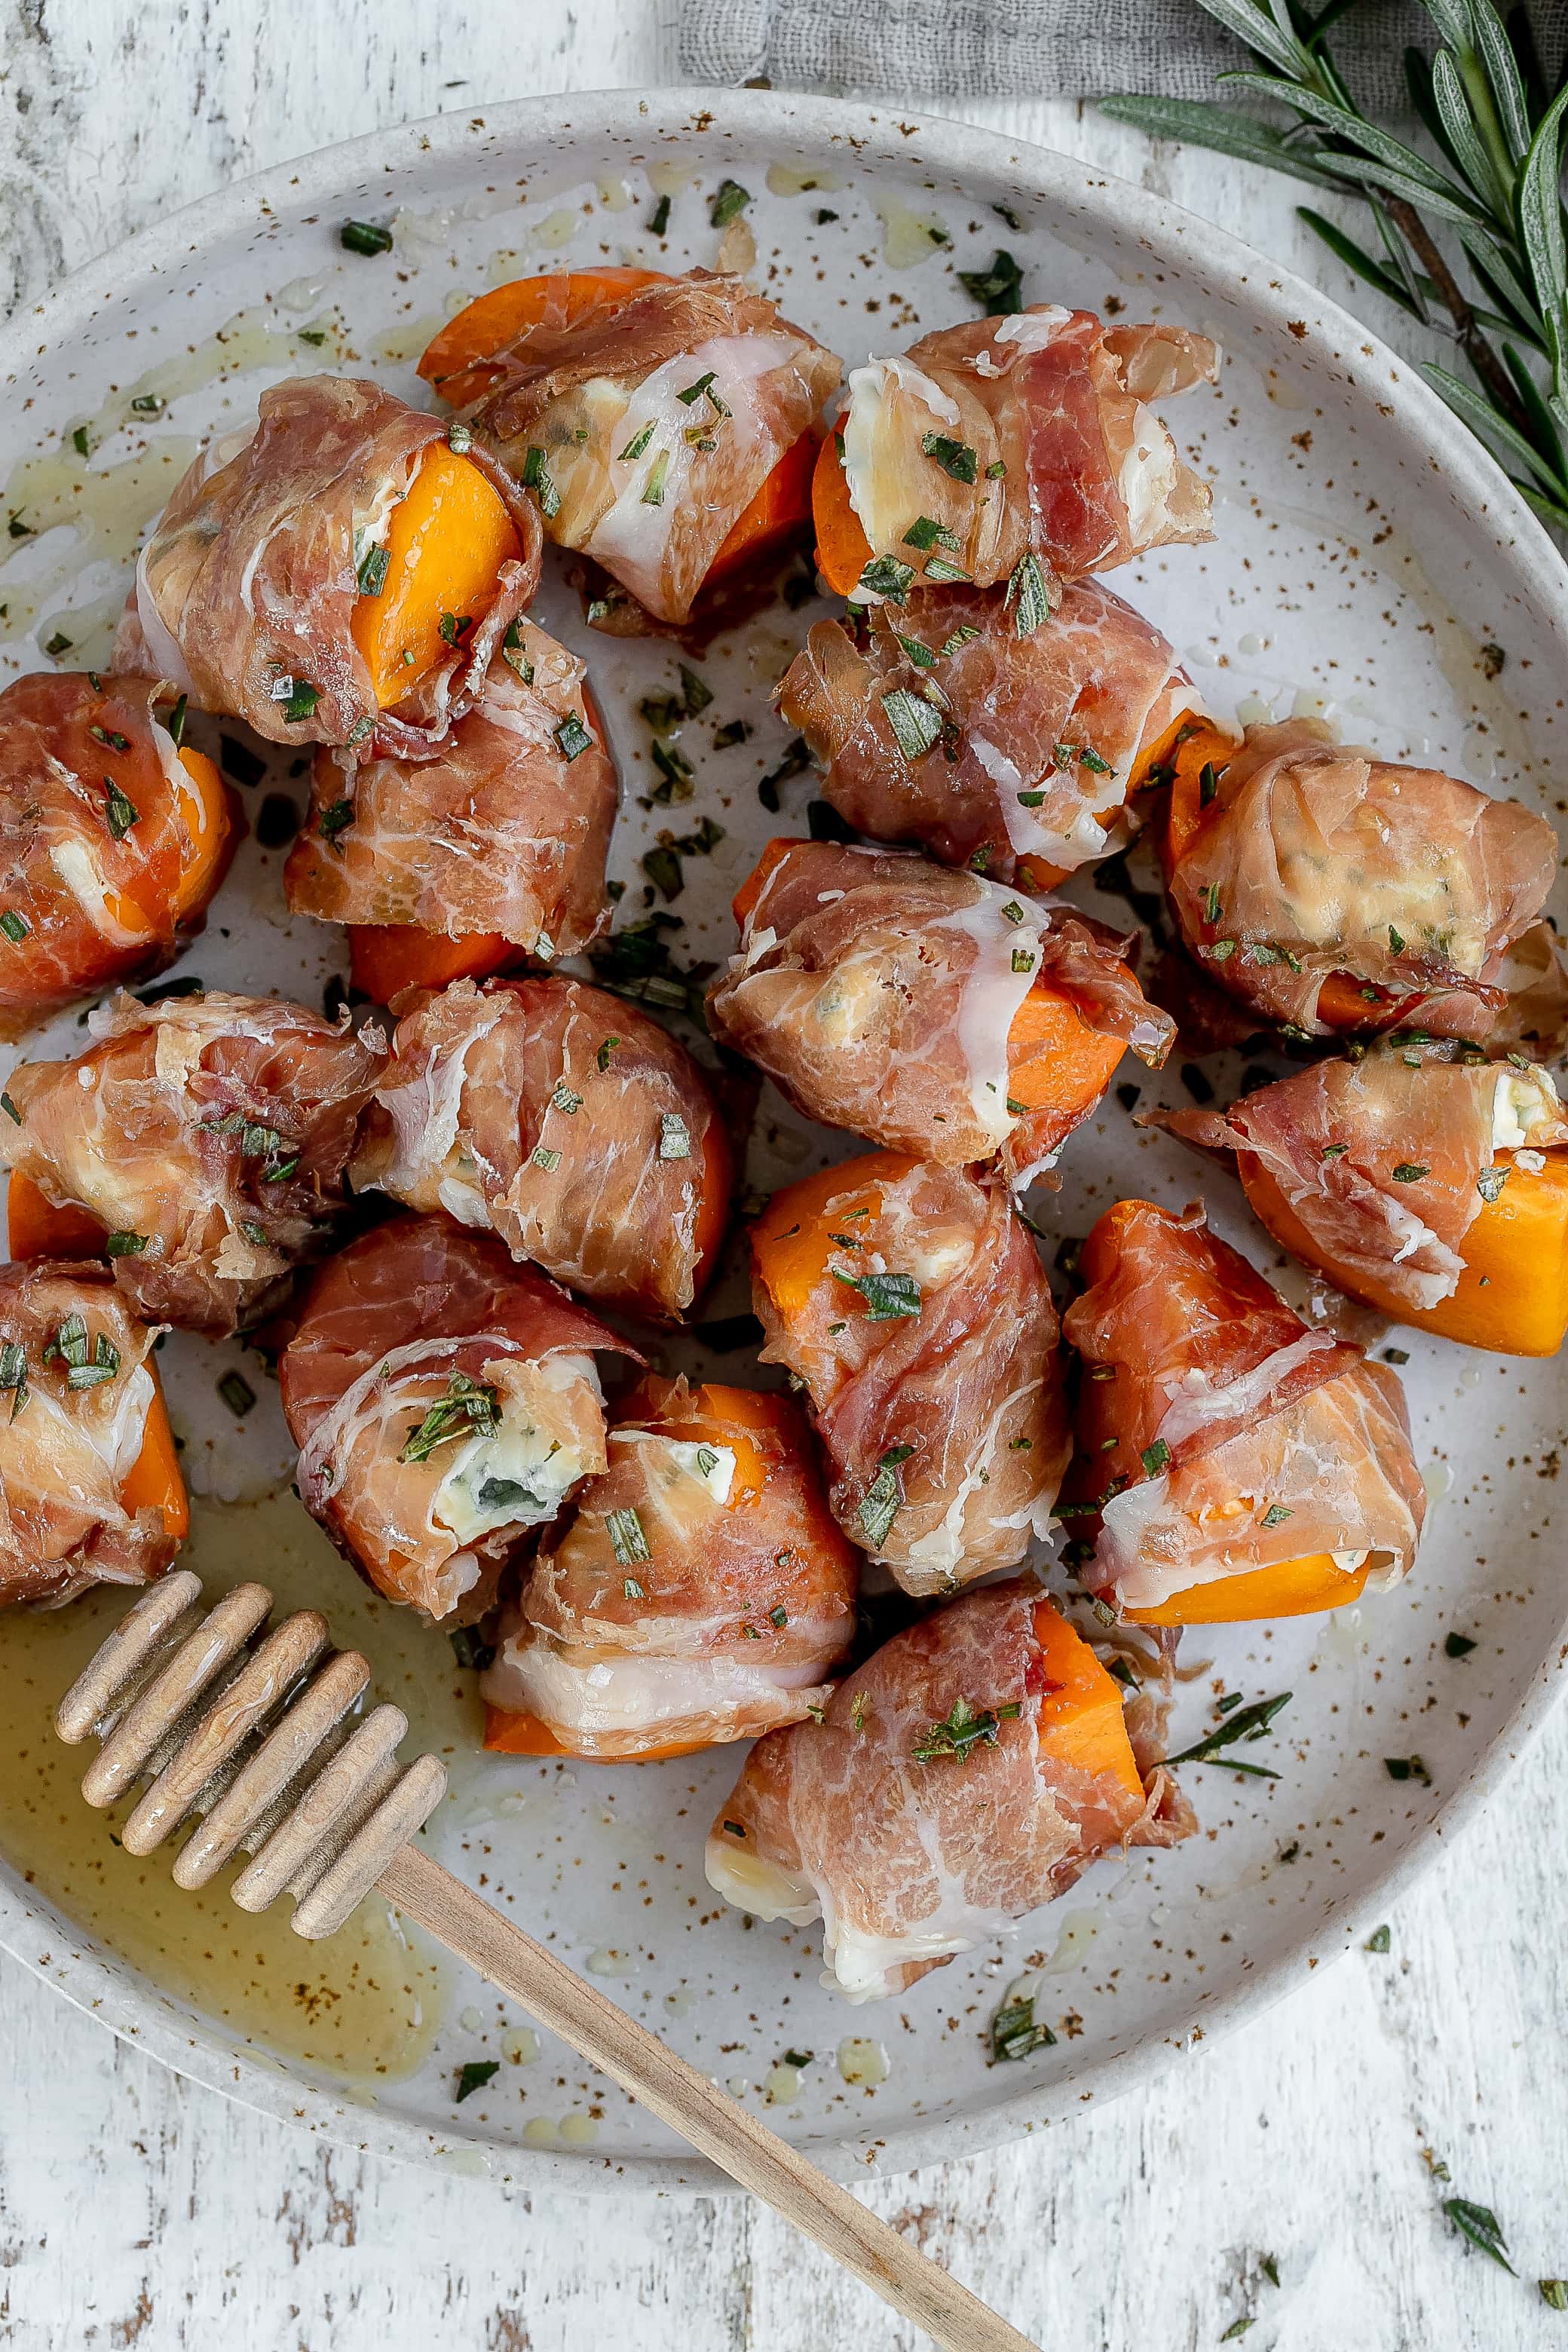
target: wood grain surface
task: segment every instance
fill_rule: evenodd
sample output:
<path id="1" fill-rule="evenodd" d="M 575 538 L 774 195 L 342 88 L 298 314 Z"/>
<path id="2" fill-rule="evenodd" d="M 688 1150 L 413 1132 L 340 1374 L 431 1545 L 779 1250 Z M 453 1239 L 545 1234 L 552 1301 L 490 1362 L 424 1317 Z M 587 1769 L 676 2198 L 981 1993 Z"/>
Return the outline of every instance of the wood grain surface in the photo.
<path id="1" fill-rule="evenodd" d="M 1388 1954 L 1358 1953 L 1221 2045 L 1200 2044 L 1152 2088 L 998 2154 L 870 2187 L 868 2201 L 1051 2352 L 1198 2352 L 1247 2317 L 1246 2352 L 1514 2352 L 1568 2339 L 1568 2317 L 1545 2307 L 1535 2281 L 1568 2273 L 1568 2104 L 1563 2087 L 1568 1717 L 1560 1715 L 1484 1819 L 1391 1915 Z M 184 2083 L 111 2038 L 0 1956 L 0 2342 L 30 2352 L 883 2352 L 919 2339 L 773 2215 L 741 2200 L 508 2194 L 462 2173 L 410 2172 L 325 2147 Z M 674 80 L 673 0 L 538 0 L 417 7 L 405 0 L 0 0 L 0 293 L 24 298 L 168 208 L 263 165 L 402 119 L 533 92 Z M 1401 341 L 1398 320 L 1322 253 L 1296 221 L 1290 184 L 1220 158 L 1157 149 L 1066 101 L 966 106 L 969 117 L 1087 156 L 1234 229 Z M 1494 2208 L 1521 2274 L 1515 2280 L 1457 2238 L 1440 2208 L 1455 2193 Z"/>

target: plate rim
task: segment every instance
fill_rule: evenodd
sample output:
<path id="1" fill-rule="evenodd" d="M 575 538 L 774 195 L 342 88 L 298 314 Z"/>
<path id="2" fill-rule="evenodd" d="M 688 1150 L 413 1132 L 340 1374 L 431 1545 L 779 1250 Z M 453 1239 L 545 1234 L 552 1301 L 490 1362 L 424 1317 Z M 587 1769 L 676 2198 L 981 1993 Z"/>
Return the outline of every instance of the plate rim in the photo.
<path id="1" fill-rule="evenodd" d="M 431 168 L 473 153 L 476 139 L 511 153 L 538 155 L 563 130 L 587 136 L 712 129 L 716 140 L 754 145 L 780 133 L 863 154 L 890 135 L 936 168 L 1015 173 L 1043 201 L 1063 200 L 1100 212 L 1163 267 L 1226 277 L 1271 331 L 1330 367 L 1353 363 L 1385 374 L 1392 425 L 1431 459 L 1496 543 L 1547 625 L 1568 636 L 1568 564 L 1502 469 L 1409 362 L 1342 306 L 1227 230 L 1125 178 L 1011 133 L 896 105 L 798 92 L 678 84 L 654 89 L 592 89 L 500 100 L 479 112 L 421 118 L 287 160 L 198 198 L 93 257 L 0 325 L 0 381 L 13 382 L 47 344 L 79 330 L 94 302 L 119 298 L 132 281 L 172 273 L 205 237 L 265 224 L 272 200 L 293 212 L 427 157 Z M 129 1963 L 72 1948 L 11 1866 L 0 1859 L 0 1948 L 79 2008 L 171 2069 L 250 2108 L 373 2156 L 484 2175 L 496 2182 L 595 2192 L 744 2193 L 715 2167 L 691 2155 L 616 2157 L 502 2144 L 459 2129 L 440 2135 L 311 2084 L 262 2049 L 172 2020 L 164 1995 Z M 1309 1937 L 1226 1992 L 1197 2003 L 1186 2034 L 1148 2042 L 1088 2065 L 1047 2095 L 1025 2085 L 975 2116 L 910 2125 L 877 2138 L 874 2161 L 847 2141 L 804 2149 L 821 2168 L 843 2179 L 884 2179 L 1033 2136 L 1167 2070 L 1183 2053 L 1258 2015 L 1355 1943 L 1361 1931 L 1436 1859 L 1441 1840 L 1465 1828 L 1537 1737 L 1561 1694 L 1568 1598 L 1552 1646 L 1462 1780 L 1441 1798 L 1369 1892 L 1330 1901 Z"/>

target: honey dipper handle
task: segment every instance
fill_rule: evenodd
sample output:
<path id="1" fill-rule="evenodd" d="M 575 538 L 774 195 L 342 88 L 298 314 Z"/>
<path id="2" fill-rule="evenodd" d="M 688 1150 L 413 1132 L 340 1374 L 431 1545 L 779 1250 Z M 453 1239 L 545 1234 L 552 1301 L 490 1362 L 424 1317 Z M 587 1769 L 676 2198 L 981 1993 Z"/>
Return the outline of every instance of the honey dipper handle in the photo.
<path id="1" fill-rule="evenodd" d="M 418 1849 L 407 1844 L 383 1872 L 377 1885 L 390 1901 L 568 2042 L 725 2172 L 791 2221 L 948 2352 L 1035 2352 L 1037 2348 L 915 2247 L 908 2242 L 598 1990 Z"/>

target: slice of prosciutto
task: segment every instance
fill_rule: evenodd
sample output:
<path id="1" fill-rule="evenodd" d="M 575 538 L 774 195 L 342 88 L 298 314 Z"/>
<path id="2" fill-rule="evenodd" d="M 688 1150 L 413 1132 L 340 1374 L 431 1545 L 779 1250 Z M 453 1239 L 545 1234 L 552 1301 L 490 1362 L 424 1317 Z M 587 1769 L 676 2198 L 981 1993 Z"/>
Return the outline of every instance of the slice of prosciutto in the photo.
<path id="1" fill-rule="evenodd" d="M 531 1259 L 585 1295 L 671 1319 L 691 1305 L 713 1265 L 726 1221 L 733 1166 L 728 1138 L 703 1073 L 687 1051 L 650 1016 L 598 989 L 555 976 L 476 985 L 468 980 L 405 1000 L 352 1171 L 356 1192 L 374 1186 L 418 1210 L 443 1210 L 464 1223 L 497 1232 L 517 1257 Z"/>
<path id="2" fill-rule="evenodd" d="M 204 709 L 241 718 L 268 740 L 292 745 L 364 746 L 416 756 L 435 746 L 478 693 L 504 632 L 530 601 L 538 581 L 542 543 L 536 510 L 503 466 L 467 438 L 448 443 L 448 426 L 368 380 L 324 375 L 289 379 L 261 394 L 257 423 L 207 445 L 177 486 L 139 558 L 134 593 L 117 645 L 121 663 L 171 677 Z M 432 453 L 479 473 L 510 520 L 512 553 L 491 572 L 482 611 L 464 598 L 433 664 L 410 656 L 407 685 L 419 684 L 419 706 L 406 718 L 382 704 L 404 699 L 402 677 L 384 694 L 353 626 L 363 603 L 397 597 L 412 549 L 389 571 L 395 516 Z"/>
<path id="3" fill-rule="evenodd" d="M 1210 809 L 1189 838 L 1169 878 L 1170 898 L 1187 947 L 1207 975 L 1265 1018 L 1314 1035 L 1418 1017 L 1424 1026 L 1468 1036 L 1485 1034 L 1508 1000 L 1501 980 L 1509 950 L 1536 922 L 1557 870 L 1556 833 L 1546 819 L 1434 770 L 1387 763 L 1367 750 L 1336 743 L 1321 721 L 1300 719 L 1247 730 L 1243 744 L 1221 773 Z"/>
<path id="4" fill-rule="evenodd" d="M 19 1063 L 7 1082 L 16 1116 L 0 1118 L 0 1164 L 28 1178 L 56 1207 L 83 1211 L 106 1229 L 116 1282 L 140 1313 L 184 1328 L 222 1335 L 254 1321 L 279 1297 L 290 1271 L 327 1252 L 348 1201 L 343 1178 L 357 1126 L 384 1056 L 378 1032 L 356 1035 L 285 1001 L 215 992 L 144 1005 L 123 994 L 89 1017 L 94 1045 L 72 1061 Z"/>
<path id="5" fill-rule="evenodd" d="M 106 1268 L 41 1260 L 0 1268 L 0 1602 L 55 1605 L 100 1582 L 142 1585 L 164 1572 L 180 1541 L 164 1511 L 137 1491 L 133 1475 L 154 1413 L 162 1423 L 163 1408 L 150 1356 L 157 1335 L 129 1313 Z"/>
<path id="6" fill-rule="evenodd" d="M 313 769 L 310 816 L 286 861 L 283 887 L 290 908 L 326 920 L 356 925 L 409 925 L 454 939 L 476 933 L 497 935 L 545 959 L 581 952 L 605 923 L 605 864 L 616 810 L 617 777 L 600 727 L 586 712 L 584 664 L 531 621 L 514 621 L 478 694 L 435 756 L 418 761 L 375 757 L 356 767 L 353 753 L 319 751 Z"/>
<path id="7" fill-rule="evenodd" d="M 635 1352 L 534 1268 L 517 1266 L 496 1241 L 437 1218 L 395 1219 L 362 1236 L 320 1271 L 279 1369 L 284 1413 L 300 1452 L 297 1482 L 300 1499 L 374 1589 L 437 1620 L 472 1621 L 492 1603 L 502 1571 L 531 1532 L 552 1521 L 578 1484 L 606 1468 L 603 1402 L 595 1351 Z"/>
<path id="8" fill-rule="evenodd" d="M 1159 1127 L 1198 1147 L 1237 1153 L 1250 1198 L 1262 1171 L 1310 1244 L 1316 1262 L 1353 1291 L 1371 1286 L 1415 1309 L 1428 1310 L 1453 1295 L 1467 1265 L 1466 1242 L 1478 1215 L 1503 1192 L 1516 1150 L 1533 1154 L 1568 1142 L 1568 1124 L 1549 1074 L 1509 1061 L 1489 1062 L 1476 1048 L 1404 1038 L 1373 1047 L 1361 1060 L 1329 1060 L 1240 1097 L 1226 1109 L 1149 1114 L 1139 1124 Z"/>
<path id="9" fill-rule="evenodd" d="M 1023 1916 L 1066 1890 L 1097 1855 L 1134 1846 L 1173 1844 L 1196 1826 L 1184 1801 L 1158 1767 L 1142 1778 L 1122 1718 L 1119 1685 L 1026 1579 L 970 1593 L 893 1637 L 836 1691 L 822 1720 L 771 1733 L 752 1749 L 709 1836 L 705 1868 L 711 1886 L 754 1918 L 824 1921 L 825 1982 L 858 2002 L 901 1992 L 955 1956 L 1009 1932 Z"/>
<path id="10" fill-rule="evenodd" d="M 0 1036 L 13 1039 L 72 1003 L 165 968 L 200 922 L 219 875 L 229 825 L 225 793 L 210 761 L 179 747 L 154 708 L 173 702 L 173 690 L 155 678 L 62 672 L 26 675 L 0 691 Z"/>
<path id="11" fill-rule="evenodd" d="M 950 1593 L 978 1576 L 1016 1566 L 1053 1525 L 1051 1510 L 1070 1449 L 1054 1303 L 1033 1243 L 1001 1181 L 874 1151 L 776 1192 L 752 1231 L 753 1302 L 766 1336 L 760 1360 L 783 1364 L 804 1386 L 831 1472 L 829 1501 L 841 1528 L 913 1594 Z"/>
<path id="12" fill-rule="evenodd" d="M 875 558 L 911 566 L 930 584 L 964 580 L 982 587 L 1012 583 L 1017 626 L 1034 625 L 1032 605 L 1055 597 L 1057 583 L 1119 565 L 1153 546 L 1210 539 L 1210 488 L 1184 461 L 1151 404 L 1217 378 L 1219 350 L 1206 336 L 1157 324 L 1107 328 L 1090 312 L 1039 304 L 1015 315 L 973 321 L 924 336 L 900 358 L 875 359 L 849 373 L 841 445 L 849 499 Z"/>
<path id="13" fill-rule="evenodd" d="M 540 319 L 486 357 L 489 388 L 462 413 L 478 437 L 535 490 L 549 537 L 594 559 L 660 621 L 684 622 L 728 535 L 784 457 L 805 435 L 840 381 L 840 362 L 738 277 L 699 271 L 646 285 L 606 307 Z"/>
<path id="14" fill-rule="evenodd" d="M 1125 844 L 1131 824 L 1128 797 L 1196 698 L 1165 637 L 1100 582 L 1069 583 L 1057 610 L 1038 627 L 1020 636 L 1005 591 L 958 588 L 913 593 L 902 612 L 884 604 L 872 609 L 865 651 L 839 622 L 817 622 L 780 688 L 780 709 L 826 771 L 825 795 L 852 826 L 875 838 L 920 845 L 947 865 L 970 866 L 1002 883 L 1026 877 L 1035 866 L 1058 877 Z"/>
<path id="15" fill-rule="evenodd" d="M 1077 1517 L 1100 1523 L 1092 1557 L 1078 1571 L 1085 1586 L 1132 1612 L 1159 1609 L 1181 1593 L 1296 1562 L 1324 1558 L 1375 1591 L 1396 1584 L 1411 1567 L 1424 1518 L 1426 1493 L 1412 1453 L 1405 1396 L 1394 1373 L 1352 1344 L 1308 1328 L 1238 1253 L 1209 1232 L 1200 1206 L 1177 1215 L 1143 1202 L 1122 1201 L 1090 1233 L 1081 1261 L 1089 1286 L 1067 1311 L 1063 1332 L 1084 1363 L 1077 1414 L 1078 1452 L 1093 1488 Z"/>
<path id="16" fill-rule="evenodd" d="M 709 990 L 708 1016 L 715 1036 L 762 1066 L 804 1114 L 950 1168 L 998 1158 L 1015 1184 L 1032 1181 L 1095 1107 L 1127 1046 L 1155 1066 L 1163 1059 L 1174 1025 L 1145 1000 L 1125 959 L 1132 945 L 1069 907 L 1018 898 L 981 876 L 945 869 L 909 854 L 838 844 L 775 840 L 735 903 L 742 919 L 742 948 Z"/>
<path id="17" fill-rule="evenodd" d="M 853 1635 L 858 1557 L 829 1516 L 804 1413 L 783 1394 L 648 1378 L 631 1397 L 607 1436 L 608 1470 L 581 1489 L 572 1521 L 535 1563 L 481 1687 L 492 1711 L 486 1745 L 513 1752 L 571 1754 L 605 1760 L 669 1755 L 752 1737 L 820 1711 Z"/>

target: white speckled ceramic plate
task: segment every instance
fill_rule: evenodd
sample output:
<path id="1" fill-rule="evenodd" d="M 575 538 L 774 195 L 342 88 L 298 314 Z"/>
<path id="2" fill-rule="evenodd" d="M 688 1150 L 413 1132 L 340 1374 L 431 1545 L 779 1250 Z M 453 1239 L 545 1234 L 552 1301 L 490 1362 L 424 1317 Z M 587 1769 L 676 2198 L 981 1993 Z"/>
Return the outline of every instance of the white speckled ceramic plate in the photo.
<path id="1" fill-rule="evenodd" d="M 249 411 L 262 384 L 291 368 L 368 369 L 413 395 L 412 362 L 440 319 L 502 277 L 604 259 L 679 268 L 715 259 L 710 194 L 726 175 L 752 190 L 757 282 L 851 362 L 972 311 L 952 274 L 1013 250 L 1029 295 L 1179 321 L 1217 336 L 1226 353 L 1221 385 L 1171 412 L 1176 434 L 1215 483 L 1216 542 L 1138 565 L 1116 583 L 1168 631 L 1220 713 L 1320 709 L 1391 758 L 1422 757 L 1550 811 L 1563 730 L 1563 572 L 1543 534 L 1477 447 L 1412 373 L 1344 314 L 1221 232 L 1081 164 L 960 126 L 754 91 L 551 99 L 374 136 L 213 196 L 94 265 L 4 332 L 3 503 L 30 535 L 0 543 L 5 672 L 38 666 L 58 634 L 79 663 L 101 657 L 139 531 L 202 436 Z M 1502 1773 L 1544 1710 L 1560 1671 L 1564 1613 L 1556 1510 L 1562 1372 L 1404 1333 L 1414 1423 L 1435 1506 L 1416 1572 L 1403 1590 L 1332 1617 L 1188 1637 L 1214 1670 L 1181 1693 L 1173 1735 L 1205 1723 L 1213 1687 L 1296 1694 L 1278 1727 L 1275 1782 L 1191 1771 L 1205 1832 L 1176 1851 L 1101 1864 L 1014 1941 L 932 1974 L 900 2002 L 852 2011 L 819 1986 L 816 1933 L 753 1925 L 708 1894 L 700 1840 L 737 1756 L 638 1768 L 559 1768 L 472 1753 L 473 1700 L 443 1641 L 368 1601 L 287 1496 L 287 1454 L 271 1389 L 239 1425 L 212 1394 L 233 1352 L 172 1339 L 163 1358 L 198 1498 L 194 1565 L 216 1580 L 249 1571 L 319 1595 L 345 1638 L 371 1642 L 382 1676 L 453 1751 L 454 1794 L 430 1828 L 433 1849 L 751 2102 L 786 2047 L 816 2053 L 772 2122 L 837 2173 L 897 2168 L 1026 2133 L 1139 2078 L 1342 1950 Z M 592 2185 L 716 2183 L 643 2113 L 452 1968 L 400 2046 L 418 2070 L 347 2081 L 228 1991 L 211 2015 L 176 1989 L 192 1972 L 131 1962 L 98 1929 L 132 1867 L 106 1839 L 66 1875 L 36 1859 L 39 1787 L 69 1810 L 39 1737 L 8 1751 L 0 1789 L 0 1941 L 68 1995 L 185 2073 L 328 2135 L 482 2174 Z M 755 788 L 784 740 L 766 695 L 812 614 L 778 609 L 707 657 L 715 720 L 752 719 L 750 741 L 718 751 L 710 723 L 688 729 L 698 798 L 726 833 L 683 901 L 693 959 L 728 950 L 728 895 L 771 829 Z M 1279 1262 L 1228 1181 L 1130 1126 L 1115 1097 L 1067 1150 L 1064 1189 L 1039 1213 L 1068 1235 L 1128 1190 L 1177 1203 L 1205 1188 L 1218 1226 L 1269 1267 Z M 209 980 L 320 998 L 337 935 L 283 914 L 275 854 L 248 842 L 189 965 Z M 542 617 L 587 651 L 626 791 L 614 869 L 629 880 L 658 812 L 637 809 L 649 775 L 637 698 L 670 677 L 669 650 L 592 637 L 557 577 Z M 1004 1988 L 1031 1958 L 1058 2045 L 988 2069 L 984 2028 Z M 767 1106 L 753 1179 L 773 1183 L 844 1143 L 800 1129 Z M 345 216 L 396 221 L 391 257 L 358 259 L 336 241 Z M 834 2061 L 847 2035 L 883 2045 L 886 2080 L 849 2082 Z M 485 2089 L 456 2105 L 455 2069 L 486 2057 L 502 2062 Z M 1430 1777 L 1394 1781 L 1383 1759 L 1415 1752 Z M 657 193 L 672 198 L 667 244 L 647 230 Z M 785 785 L 784 820 L 800 829 L 805 779 Z M 144 391 L 167 398 L 155 421 L 129 406 Z M 26 1639 L 0 1623 L 0 1664 Z M 1449 1659 L 1451 1629 L 1478 1646 Z"/>

